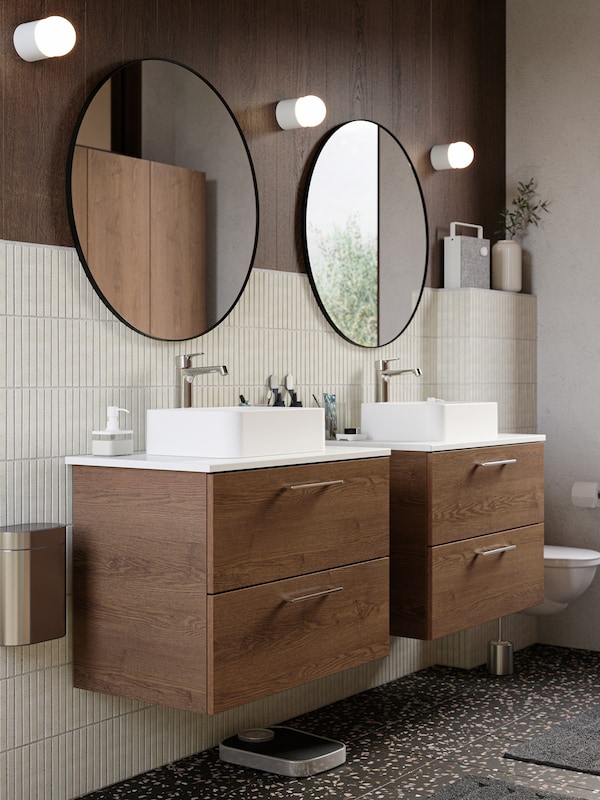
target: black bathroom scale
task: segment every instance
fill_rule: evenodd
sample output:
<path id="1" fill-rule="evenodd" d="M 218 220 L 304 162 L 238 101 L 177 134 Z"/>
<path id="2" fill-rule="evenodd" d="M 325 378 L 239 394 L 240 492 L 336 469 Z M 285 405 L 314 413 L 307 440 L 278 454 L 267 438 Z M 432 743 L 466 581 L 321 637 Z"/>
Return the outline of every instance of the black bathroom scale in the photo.
<path id="1" fill-rule="evenodd" d="M 344 763 L 346 759 L 346 746 L 341 742 L 283 726 L 274 726 L 270 728 L 254 728 L 243 731 L 222 741 L 219 746 L 219 756 L 223 761 L 290 777 L 305 777 L 334 768 Z"/>

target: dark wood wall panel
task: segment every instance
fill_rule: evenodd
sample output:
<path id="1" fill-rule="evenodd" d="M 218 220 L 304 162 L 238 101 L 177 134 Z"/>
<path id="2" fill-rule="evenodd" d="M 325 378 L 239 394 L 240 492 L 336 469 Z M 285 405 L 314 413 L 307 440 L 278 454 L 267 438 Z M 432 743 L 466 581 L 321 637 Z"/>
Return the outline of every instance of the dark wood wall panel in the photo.
<path id="1" fill-rule="evenodd" d="M 257 175 L 261 224 L 256 267 L 304 272 L 300 243 L 301 202 L 309 163 L 324 133 L 346 120 L 369 118 L 389 128 L 405 146 L 421 179 L 428 209 L 431 239 L 430 285 L 441 285 L 441 241 L 453 220 L 484 223 L 486 235 L 493 235 L 504 199 L 505 145 L 504 58 L 505 0 L 242 0 L 56 0 L 49 10 L 44 0 L 3 0 L 0 11 L 3 46 L 0 56 L 2 123 L 0 212 L 1 238 L 72 246 L 66 208 L 65 171 L 69 139 L 86 96 L 109 71 L 127 61 L 144 56 L 172 58 L 190 66 L 211 82 L 230 104 L 248 140 Z M 61 14 L 71 19 L 79 34 L 76 49 L 66 58 L 28 64 L 18 58 L 11 43 L 15 25 L 50 13 Z M 274 107 L 277 100 L 309 93 L 321 95 L 329 107 L 325 124 L 317 129 L 282 132 L 275 123 Z M 466 138 L 476 149 L 475 165 L 463 172 L 433 172 L 427 156 L 432 145 Z"/>

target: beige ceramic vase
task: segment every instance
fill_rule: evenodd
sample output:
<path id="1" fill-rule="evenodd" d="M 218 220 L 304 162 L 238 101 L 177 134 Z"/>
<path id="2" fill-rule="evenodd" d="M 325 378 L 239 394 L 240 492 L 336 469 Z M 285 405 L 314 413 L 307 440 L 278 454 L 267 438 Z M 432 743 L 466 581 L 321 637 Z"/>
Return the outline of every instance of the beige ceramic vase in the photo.
<path id="1" fill-rule="evenodd" d="M 492 264 L 491 285 L 492 289 L 516 292 L 520 292 L 522 288 L 522 252 L 520 244 L 513 240 L 500 240 L 492 246 Z"/>

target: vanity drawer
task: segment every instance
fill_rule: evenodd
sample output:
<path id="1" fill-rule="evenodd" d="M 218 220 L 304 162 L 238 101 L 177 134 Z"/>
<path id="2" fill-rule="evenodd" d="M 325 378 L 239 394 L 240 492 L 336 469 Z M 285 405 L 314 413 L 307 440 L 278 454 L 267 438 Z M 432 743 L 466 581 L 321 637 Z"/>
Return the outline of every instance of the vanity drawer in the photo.
<path id="1" fill-rule="evenodd" d="M 523 528 L 438 546 L 428 549 L 429 571 L 431 578 L 431 613 L 429 638 L 436 638 L 528 608 L 543 601 L 543 524 L 538 524 Z"/>
<path id="2" fill-rule="evenodd" d="M 207 562 L 210 566 L 207 578 L 207 592 L 216 593 L 387 556 L 389 552 L 389 457 L 350 461 L 219 473 L 208 476 Z"/>
<path id="3" fill-rule="evenodd" d="M 389 615 L 388 610 L 389 560 L 385 558 L 208 597 L 208 678 L 209 692 L 208 713 L 215 713 L 352 667 L 387 655 L 389 650 Z"/>
<path id="4" fill-rule="evenodd" d="M 429 544 L 434 545 L 542 522 L 544 506 L 543 443 L 466 449 L 428 454 L 428 491 L 431 501 L 429 523 Z"/>

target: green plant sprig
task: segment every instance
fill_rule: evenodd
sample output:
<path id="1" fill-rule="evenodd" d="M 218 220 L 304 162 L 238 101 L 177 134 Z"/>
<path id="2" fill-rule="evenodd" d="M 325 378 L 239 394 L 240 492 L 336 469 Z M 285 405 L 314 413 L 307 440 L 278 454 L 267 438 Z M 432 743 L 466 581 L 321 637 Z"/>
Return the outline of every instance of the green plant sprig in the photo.
<path id="1" fill-rule="evenodd" d="M 506 234 L 510 238 L 517 238 L 523 236 L 528 226 L 533 225 L 538 226 L 540 221 L 542 212 L 548 212 L 549 201 L 538 199 L 536 191 L 537 187 L 534 177 L 526 183 L 520 181 L 517 185 L 517 195 L 511 202 L 510 207 L 503 209 L 500 214 L 500 219 L 502 226 L 501 230 L 497 231 L 496 235 Z"/>

